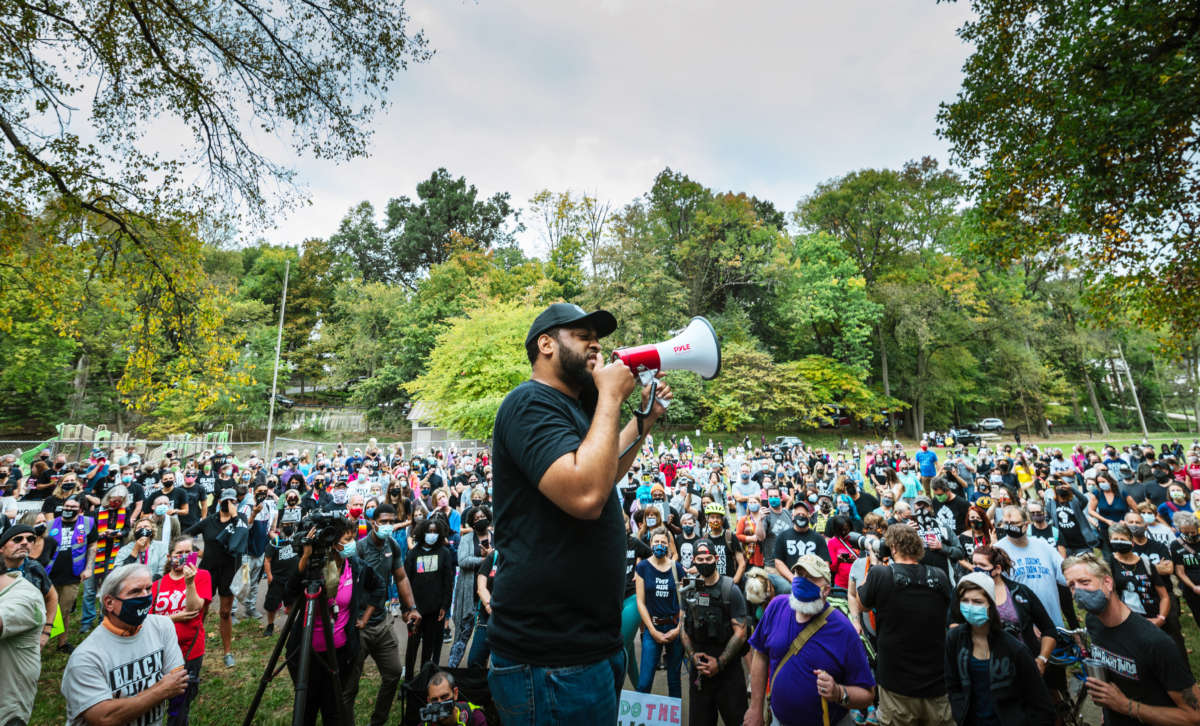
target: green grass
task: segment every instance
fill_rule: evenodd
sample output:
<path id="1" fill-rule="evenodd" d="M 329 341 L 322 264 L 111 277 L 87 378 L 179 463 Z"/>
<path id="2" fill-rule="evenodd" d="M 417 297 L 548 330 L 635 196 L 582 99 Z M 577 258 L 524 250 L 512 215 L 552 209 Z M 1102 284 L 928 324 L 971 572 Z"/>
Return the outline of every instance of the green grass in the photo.
<path id="1" fill-rule="evenodd" d="M 236 665 L 227 669 L 222 662 L 222 649 L 214 609 L 206 624 L 208 639 L 199 694 L 191 709 L 189 722 L 203 726 L 217 724 L 232 726 L 241 723 L 256 691 L 267 661 L 279 635 L 269 638 L 262 636 L 262 626 L 255 621 L 243 622 L 234 627 L 233 646 Z M 50 648 L 43 655 L 42 674 L 29 726 L 61 726 L 66 716 L 65 702 L 60 689 L 62 674 L 68 657 Z M 294 691 L 286 668 L 268 686 L 254 721 L 257 726 L 285 726 L 291 723 Z M 373 661 L 368 658 L 360 683 L 355 712 L 360 718 L 370 714 L 379 688 L 379 677 Z M 398 722 L 399 706 L 397 702 L 389 720 Z M 281 610 L 275 628 L 281 628 L 285 616 Z M 76 644 L 79 639 L 75 636 L 69 639 Z"/>

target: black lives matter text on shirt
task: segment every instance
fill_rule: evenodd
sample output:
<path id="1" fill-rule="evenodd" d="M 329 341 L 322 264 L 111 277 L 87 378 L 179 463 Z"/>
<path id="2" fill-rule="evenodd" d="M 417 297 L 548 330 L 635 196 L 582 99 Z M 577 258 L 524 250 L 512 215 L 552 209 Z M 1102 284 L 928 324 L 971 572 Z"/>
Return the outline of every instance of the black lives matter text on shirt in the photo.
<path id="1" fill-rule="evenodd" d="M 1131 613 L 1124 622 L 1112 628 L 1105 628 L 1094 615 L 1088 614 L 1085 621 L 1091 641 L 1090 655 L 1104 663 L 1108 682 L 1115 684 L 1128 697 L 1147 706 L 1174 706 L 1168 691 L 1182 691 L 1192 688 L 1194 680 L 1176 645 L 1168 635 L 1141 616 Z M 1106 708 L 1104 712 L 1104 723 L 1108 726 L 1133 726 L 1141 722 Z"/>
<path id="2" fill-rule="evenodd" d="M 516 662 L 545 667 L 598 662 L 621 649 L 620 620 L 623 590 L 626 533 L 615 486 L 597 520 L 580 520 L 566 513 L 537 489 L 546 470 L 560 457 L 577 449 L 590 428 L 590 419 L 580 402 L 544 384 L 528 380 L 509 393 L 498 411 L 493 434 L 493 474 L 496 551 L 500 552 L 488 635 L 493 651 Z"/>
<path id="3" fill-rule="evenodd" d="M 158 682 L 163 674 L 164 652 L 160 649 L 129 662 L 111 668 L 107 675 L 108 684 L 115 698 L 126 698 L 135 696 Z M 163 716 L 163 710 L 167 701 L 163 701 L 134 721 L 129 722 L 130 726 L 148 726 L 161 723 Z"/>

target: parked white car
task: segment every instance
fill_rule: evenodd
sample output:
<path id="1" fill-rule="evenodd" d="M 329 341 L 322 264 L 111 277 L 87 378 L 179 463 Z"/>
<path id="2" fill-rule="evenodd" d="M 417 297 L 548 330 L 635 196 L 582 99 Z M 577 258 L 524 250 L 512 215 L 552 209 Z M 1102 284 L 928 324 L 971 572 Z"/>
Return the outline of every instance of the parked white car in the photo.
<path id="1" fill-rule="evenodd" d="M 984 418 L 979 422 L 978 427 L 980 430 L 992 432 L 1001 432 L 1004 428 L 1004 422 L 998 418 Z"/>

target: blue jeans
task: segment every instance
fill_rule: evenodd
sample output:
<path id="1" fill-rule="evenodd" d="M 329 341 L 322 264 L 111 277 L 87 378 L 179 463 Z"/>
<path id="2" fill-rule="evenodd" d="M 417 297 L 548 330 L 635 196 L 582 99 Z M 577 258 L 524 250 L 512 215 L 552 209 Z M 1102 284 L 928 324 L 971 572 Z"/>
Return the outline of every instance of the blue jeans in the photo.
<path id="1" fill-rule="evenodd" d="M 475 632 L 468 655 L 467 662 L 467 668 L 482 667 L 486 668 L 491 654 L 490 647 L 487 642 L 487 623 L 478 623 L 475 628 Z"/>
<path id="2" fill-rule="evenodd" d="M 455 622 L 455 636 L 449 654 L 447 663 L 449 668 L 457 668 L 467 651 L 468 642 L 471 638 L 475 625 L 476 616 L 473 610 L 466 613 L 460 620 Z"/>
<path id="3" fill-rule="evenodd" d="M 96 606 L 97 598 L 97 594 L 100 577 L 95 574 L 83 581 L 83 588 L 82 609 L 80 627 L 82 632 L 89 631 L 95 624 L 97 617 L 97 611 Z"/>
<path id="4" fill-rule="evenodd" d="M 581 723 L 594 724 L 615 724 L 618 716 L 619 693 L 625 677 L 625 656 L 622 650 L 605 659 L 591 664 L 549 668 L 519 664 L 493 652 L 488 679 L 490 691 L 504 726 Z"/>
<path id="5" fill-rule="evenodd" d="M 634 642 L 638 629 L 641 624 L 640 614 L 637 607 L 636 595 L 632 595 L 624 600 L 622 612 L 621 627 L 621 632 L 626 658 L 627 675 L 631 684 L 636 686 L 638 678 L 637 663 L 634 650 Z"/>
<path id="6" fill-rule="evenodd" d="M 637 690 L 642 693 L 650 693 L 653 683 L 655 670 L 662 650 L 666 652 L 666 667 L 669 696 L 673 698 L 681 698 L 681 670 L 683 658 L 683 647 L 679 636 L 665 646 L 654 641 L 648 629 L 642 632 L 642 657 Z M 660 633 L 664 633 L 671 629 L 671 626 L 655 626 Z"/>

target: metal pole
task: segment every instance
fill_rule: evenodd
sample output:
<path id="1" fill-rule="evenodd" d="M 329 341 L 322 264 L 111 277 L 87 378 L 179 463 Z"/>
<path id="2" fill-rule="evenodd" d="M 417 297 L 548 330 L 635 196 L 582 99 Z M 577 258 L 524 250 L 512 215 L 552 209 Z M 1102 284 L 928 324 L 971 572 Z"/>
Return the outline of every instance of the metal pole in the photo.
<path id="1" fill-rule="evenodd" d="M 279 358 L 280 358 L 282 334 L 290 269 L 290 260 L 285 260 L 285 274 L 277 335 L 271 394 L 269 402 L 269 414 L 265 445 L 263 455 L 264 461 L 271 462 L 271 449 L 273 422 L 273 416 L 276 396 Z"/>
<path id="2" fill-rule="evenodd" d="M 1148 431 L 1136 389 L 1136 385 L 1133 378 L 1128 364 L 1123 354 L 1122 346 L 1118 342 L 1118 352 L 1128 378 L 1134 403 L 1143 435 L 1148 438 Z"/>

